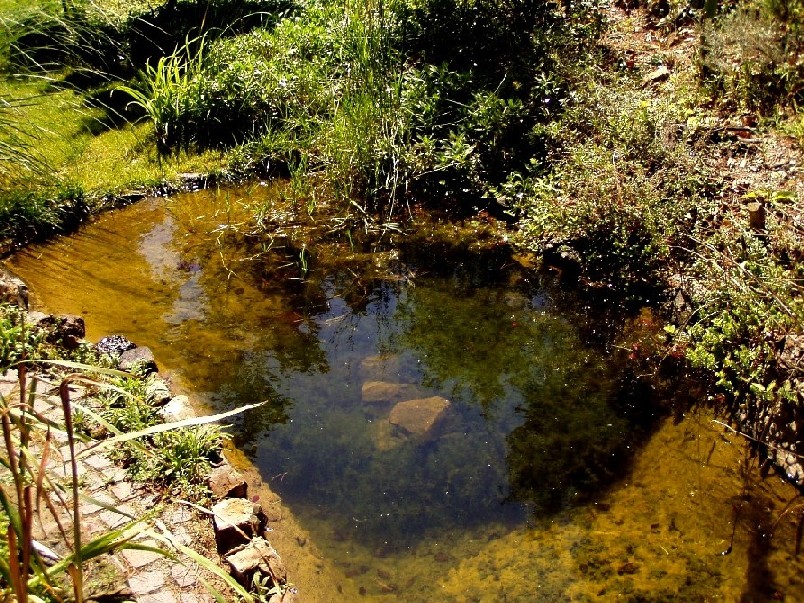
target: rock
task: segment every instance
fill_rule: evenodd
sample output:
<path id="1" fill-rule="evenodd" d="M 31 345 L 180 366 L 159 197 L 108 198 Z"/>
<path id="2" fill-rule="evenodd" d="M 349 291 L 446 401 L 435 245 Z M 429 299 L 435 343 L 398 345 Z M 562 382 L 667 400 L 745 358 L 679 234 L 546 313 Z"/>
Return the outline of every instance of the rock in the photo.
<path id="1" fill-rule="evenodd" d="M 787 370 L 794 371 L 799 368 L 804 360 L 804 335 L 792 334 L 786 334 L 783 340 L 782 349 L 778 356 L 779 364 Z"/>
<path id="2" fill-rule="evenodd" d="M 393 378 L 398 378 L 401 371 L 401 358 L 397 355 L 374 355 L 363 359 L 360 363 L 359 368 L 359 373 L 362 379 L 369 381 L 384 381 Z"/>
<path id="3" fill-rule="evenodd" d="M 275 549 L 263 537 L 256 537 L 249 543 L 236 549 L 225 558 L 231 569 L 232 576 L 245 587 L 250 587 L 254 576 L 258 571 L 263 578 L 270 578 L 271 586 L 284 585 L 287 581 L 287 574 L 284 564 Z"/>
<path id="4" fill-rule="evenodd" d="M 146 401 L 153 406 L 162 406 L 166 404 L 171 400 L 172 396 L 170 389 L 165 381 L 155 375 L 151 375 L 146 384 L 145 395 L 146 393 Z"/>
<path id="5" fill-rule="evenodd" d="M 543 254 L 543 260 L 545 264 L 557 270 L 560 276 L 561 281 L 568 285 L 572 285 L 576 284 L 582 271 L 582 260 L 580 254 L 570 246 L 565 244 L 550 243 L 544 247 Z"/>
<path id="6" fill-rule="evenodd" d="M 119 363 L 119 369 L 125 371 L 130 371 L 138 368 L 147 374 L 157 372 L 158 370 L 152 351 L 147 347 L 142 346 L 124 351 L 120 356 Z"/>
<path id="7" fill-rule="evenodd" d="M 0 303 L 9 303 L 17 306 L 25 310 L 28 310 L 28 287 L 22 280 L 0 269 Z"/>
<path id="8" fill-rule="evenodd" d="M 59 316 L 46 314 L 39 312 L 30 312 L 26 320 L 31 324 L 47 332 L 45 338 L 48 343 L 60 345 L 68 349 L 75 349 L 82 342 L 85 335 L 85 325 L 83 317 L 75 315 L 63 315 Z"/>
<path id="9" fill-rule="evenodd" d="M 188 396 L 184 395 L 179 395 L 172 398 L 161 410 L 161 414 L 166 422 L 174 422 L 192 418 L 196 416 L 191 404 Z"/>
<path id="10" fill-rule="evenodd" d="M 264 530 L 266 524 L 265 517 L 262 511 L 261 505 L 242 498 L 225 498 L 217 503 L 212 507 L 215 535 L 218 551 L 222 554 L 232 550 L 236 547 L 246 543 Z"/>
<path id="11" fill-rule="evenodd" d="M 135 344 L 122 335 L 111 335 L 102 338 L 96 345 L 96 350 L 102 354 L 119 355 L 126 351 L 137 347 Z"/>
<path id="12" fill-rule="evenodd" d="M 390 413 L 388 421 L 396 433 L 407 436 L 418 436 L 428 440 L 435 435 L 440 422 L 444 419 L 451 404 L 445 398 L 438 396 L 433 396 L 426 398 L 409 400 L 396 404 Z"/>
<path id="13" fill-rule="evenodd" d="M 230 465 L 226 463 L 212 470 L 208 479 L 208 485 L 215 499 L 232 498 L 247 498 L 247 493 L 248 489 L 247 484 L 243 476 Z"/>
<path id="14" fill-rule="evenodd" d="M 670 77 L 670 72 L 666 65 L 660 66 L 652 72 L 645 76 L 642 81 L 642 86 L 644 87 L 654 83 L 658 83 L 666 80 Z"/>
<path id="15" fill-rule="evenodd" d="M 391 405 L 405 400 L 409 400 L 413 398 L 420 398 L 427 393 L 420 386 L 413 384 L 406 384 L 392 383 L 381 381 L 366 381 L 362 387 L 362 400 L 364 404 L 369 405 L 378 406 Z"/>

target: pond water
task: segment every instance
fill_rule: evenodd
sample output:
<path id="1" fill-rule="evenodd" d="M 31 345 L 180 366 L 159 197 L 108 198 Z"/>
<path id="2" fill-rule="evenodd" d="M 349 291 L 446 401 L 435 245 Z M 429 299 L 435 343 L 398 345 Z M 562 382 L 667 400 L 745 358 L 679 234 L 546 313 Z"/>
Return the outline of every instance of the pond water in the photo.
<path id="1" fill-rule="evenodd" d="M 535 276 L 492 245 L 480 254 L 454 254 L 442 246 L 357 244 L 351 235 L 316 244 L 283 209 L 280 192 L 267 185 L 236 191 L 209 191 L 146 201 L 103 216 L 76 235 L 24 251 L 9 260 L 9 267 L 31 285 L 36 305 L 54 312 L 83 314 L 91 339 L 118 332 L 153 350 L 161 367 L 206 407 L 217 411 L 263 400 L 267 404 L 234 419 L 233 438 L 304 529 L 297 548 L 314 549 L 325 559 L 292 575 L 306 601 L 369 599 L 411 601 L 804 600 L 795 536 L 799 513 L 794 492 L 775 478 L 759 479 L 739 437 L 724 431 L 704 410 L 662 419 L 648 390 L 626 387 L 624 359 L 590 336 L 589 319 L 558 304 Z M 277 221 L 273 239 L 265 241 L 243 233 L 255 208 Z M 325 582 L 304 573 L 325 572 Z M 285 558 L 301 553 L 280 548 Z"/>

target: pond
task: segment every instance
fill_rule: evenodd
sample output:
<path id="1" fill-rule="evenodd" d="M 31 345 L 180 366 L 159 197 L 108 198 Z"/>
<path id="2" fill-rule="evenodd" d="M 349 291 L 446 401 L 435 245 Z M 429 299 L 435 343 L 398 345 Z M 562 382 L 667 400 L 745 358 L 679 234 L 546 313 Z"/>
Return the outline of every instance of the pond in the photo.
<path id="1" fill-rule="evenodd" d="M 153 350 L 161 367 L 207 408 L 216 411 L 264 400 L 266 404 L 233 420 L 234 443 L 246 453 L 304 530 L 297 547 L 320 552 L 319 564 L 290 574 L 306 601 L 366 599 L 411 601 L 804 600 L 795 540 L 795 493 L 775 478 L 761 479 L 745 451 L 744 443 L 701 410 L 663 419 L 649 388 L 632 388 L 625 354 L 614 354 L 606 336 L 591 336 L 596 319 L 566 305 L 502 247 L 491 245 L 476 253 L 385 234 L 363 244 L 353 232 L 317 242 L 304 236 L 305 225 L 293 220 L 273 185 L 238 190 L 208 191 L 149 200 L 103 216 L 74 236 L 24 251 L 9 260 L 9 267 L 31 285 L 36 305 L 54 312 L 83 314 L 91 339 L 118 332 Z M 247 223 L 255 211 L 276 225 L 270 240 L 249 235 Z M 327 573 L 323 582 L 304 573 Z M 279 548 L 285 558 L 301 553 Z"/>

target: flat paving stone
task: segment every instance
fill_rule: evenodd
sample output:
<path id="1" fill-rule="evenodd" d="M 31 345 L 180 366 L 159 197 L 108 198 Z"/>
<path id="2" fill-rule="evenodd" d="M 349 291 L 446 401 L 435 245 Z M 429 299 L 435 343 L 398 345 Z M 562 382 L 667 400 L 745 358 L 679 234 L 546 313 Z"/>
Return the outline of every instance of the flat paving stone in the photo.
<path id="1" fill-rule="evenodd" d="M 129 585 L 133 593 L 137 596 L 137 601 L 142 602 L 140 595 L 144 595 L 154 593 L 163 589 L 165 585 L 166 578 L 164 572 L 155 570 L 142 572 L 129 577 Z"/>
<path id="2" fill-rule="evenodd" d="M 83 459 L 83 463 L 84 462 L 91 467 L 98 470 L 102 470 L 107 469 L 113 466 L 112 461 L 100 454 L 93 454 Z"/>
<path id="3" fill-rule="evenodd" d="M 174 565 L 171 569 L 171 576 L 174 582 L 181 588 L 186 588 L 195 586 L 198 582 L 198 577 L 197 570 L 191 567 L 179 565 Z"/>
<path id="4" fill-rule="evenodd" d="M 179 603 L 179 600 L 176 595 L 169 591 L 163 591 L 161 592 L 148 594 L 137 596 L 136 599 L 137 603 Z"/>
<path id="5" fill-rule="evenodd" d="M 156 561 L 165 558 L 158 553 L 143 550 L 133 549 L 124 549 L 121 554 L 132 567 L 136 569 L 142 568 Z M 159 545 L 154 541 L 150 540 L 139 543 L 144 545 L 156 547 Z"/>

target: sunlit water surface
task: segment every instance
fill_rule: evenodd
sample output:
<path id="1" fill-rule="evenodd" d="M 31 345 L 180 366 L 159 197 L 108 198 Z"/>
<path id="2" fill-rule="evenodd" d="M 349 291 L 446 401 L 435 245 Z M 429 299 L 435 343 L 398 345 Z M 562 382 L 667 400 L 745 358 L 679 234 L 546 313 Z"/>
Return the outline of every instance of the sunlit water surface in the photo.
<path id="1" fill-rule="evenodd" d="M 306 601 L 367 599 L 413 601 L 711 601 L 804 600 L 800 560 L 795 557 L 795 528 L 799 513 L 792 491 L 772 477 L 761 481 L 744 456 L 744 443 L 699 411 L 674 421 L 657 418 L 650 399 L 622 389 L 622 364 L 584 341 L 577 314 L 562 313 L 532 275 L 504 256 L 465 257 L 458 261 L 389 249 L 358 254 L 352 247 L 294 247 L 278 232 L 270 252 L 242 235 L 252 205 L 273 206 L 270 186 L 241 191 L 205 192 L 145 202 L 104 216 L 75 235 L 17 254 L 7 264 L 31 285 L 36 305 L 54 312 L 83 314 L 90 339 L 117 332 L 154 351 L 160 364 L 205 407 L 218 411 L 265 399 L 266 405 L 234 420 L 235 443 L 246 452 L 310 538 L 298 536 L 280 552 L 287 558 L 315 549 L 324 557 L 290 575 Z M 326 582 L 313 579 L 326 568 Z"/>

